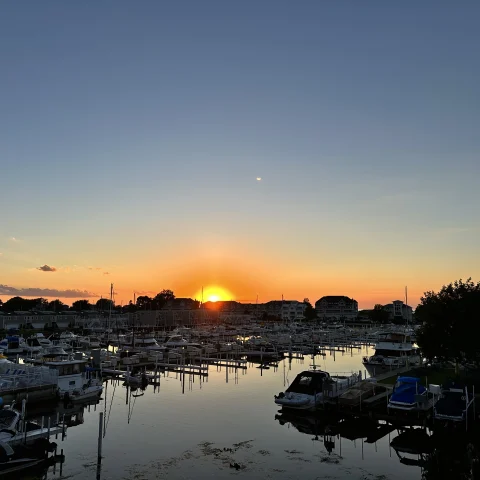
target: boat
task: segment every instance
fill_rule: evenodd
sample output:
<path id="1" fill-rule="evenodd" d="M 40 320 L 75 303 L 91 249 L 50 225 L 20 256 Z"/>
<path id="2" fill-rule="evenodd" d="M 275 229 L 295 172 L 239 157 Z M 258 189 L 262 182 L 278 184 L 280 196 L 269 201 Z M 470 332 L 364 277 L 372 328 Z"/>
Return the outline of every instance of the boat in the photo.
<path id="1" fill-rule="evenodd" d="M 422 359 L 412 341 L 410 335 L 403 333 L 385 333 L 378 336 L 378 341 L 375 346 L 375 352 L 373 356 L 364 356 L 362 362 L 366 367 L 370 367 L 379 371 L 391 369 L 397 369 L 406 366 L 413 366 L 421 364 Z"/>
<path id="2" fill-rule="evenodd" d="M 427 399 L 427 389 L 420 383 L 420 379 L 415 377 L 405 377 L 399 376 L 393 390 L 388 403 L 388 408 L 408 411 L 418 408 L 420 403 Z"/>
<path id="3" fill-rule="evenodd" d="M 49 434 L 54 435 L 62 432 L 63 427 L 56 425 L 49 428 L 45 425 L 43 426 L 25 419 L 25 400 L 22 409 L 22 413 L 10 407 L 4 407 L 0 412 L 0 442 L 12 446 L 19 444 L 30 444 L 42 439 L 47 438 Z"/>
<path id="4" fill-rule="evenodd" d="M 473 393 L 469 393 L 467 388 L 453 383 L 447 388 L 442 389 L 440 398 L 434 406 L 434 420 L 443 420 L 457 422 L 462 422 L 467 419 L 468 411 L 474 401 L 474 397 Z"/>
<path id="5" fill-rule="evenodd" d="M 167 348 L 164 346 L 160 346 L 152 334 L 141 334 L 133 335 L 134 334 L 128 335 L 123 337 L 122 342 L 122 349 L 130 349 L 149 352 L 152 351 L 164 352 Z"/>
<path id="6" fill-rule="evenodd" d="M 92 399 L 96 399 L 100 397 L 102 393 L 103 389 L 103 385 L 101 381 L 94 379 L 90 379 L 87 383 L 82 386 L 82 388 L 76 389 L 70 392 L 66 392 L 64 396 L 64 400 L 69 400 L 73 402 L 81 402 Z"/>
<path id="7" fill-rule="evenodd" d="M 0 341 L 0 349 L 3 355 L 13 355 L 22 354 L 24 350 L 24 341 L 22 337 L 16 336 L 8 336 Z"/>
<path id="8" fill-rule="evenodd" d="M 31 446 L 23 445 L 18 445 L 14 448 L 8 444 L 0 441 L 0 476 L 6 475 L 23 471 L 37 467 L 43 464 L 50 464 L 52 457 L 48 458 L 48 453 L 54 451 L 56 447 L 56 443 L 52 443 L 47 440 L 42 441 L 38 441 Z"/>
<path id="9" fill-rule="evenodd" d="M 45 361 L 42 364 L 50 369 L 58 370 L 58 394 L 65 399 L 72 398 L 72 395 L 77 398 L 86 398 L 81 396 L 81 392 L 85 390 L 86 386 L 92 387 L 94 383 L 93 379 L 89 377 L 89 372 L 87 372 L 87 360 L 79 357 L 79 358 Z M 100 388 L 93 390 L 89 390 L 89 397 L 94 395 L 95 391 L 100 396 L 103 386 L 96 385 L 100 387 Z"/>
<path id="10" fill-rule="evenodd" d="M 127 371 L 123 376 L 124 379 L 126 384 L 133 387 L 137 387 L 146 388 L 149 382 L 149 381 L 148 377 L 144 374 L 140 375 L 131 374 Z"/>
<path id="11" fill-rule="evenodd" d="M 80 337 L 76 340 L 81 347 L 89 349 L 94 349 L 99 348 L 101 347 L 101 343 L 99 338 L 94 336 L 87 336 L 83 337 Z"/>
<path id="12" fill-rule="evenodd" d="M 315 410 L 323 403 L 325 399 L 336 398 L 348 388 L 355 384 L 359 381 L 359 374 L 352 374 L 348 376 L 331 375 L 324 371 L 318 370 L 302 371 L 294 380 L 287 390 L 274 397 L 276 404 L 285 408 L 289 408 L 303 410 Z"/>
<path id="13" fill-rule="evenodd" d="M 372 397 L 384 389 L 384 387 L 377 386 L 375 382 L 367 380 L 358 383 L 347 390 L 339 396 L 339 402 L 341 405 L 353 407 L 356 406 L 360 406 L 362 401 Z"/>
<path id="14" fill-rule="evenodd" d="M 25 341 L 24 348 L 24 352 L 28 354 L 35 354 L 41 352 L 43 348 L 38 339 L 39 338 L 33 337 L 28 337 Z"/>

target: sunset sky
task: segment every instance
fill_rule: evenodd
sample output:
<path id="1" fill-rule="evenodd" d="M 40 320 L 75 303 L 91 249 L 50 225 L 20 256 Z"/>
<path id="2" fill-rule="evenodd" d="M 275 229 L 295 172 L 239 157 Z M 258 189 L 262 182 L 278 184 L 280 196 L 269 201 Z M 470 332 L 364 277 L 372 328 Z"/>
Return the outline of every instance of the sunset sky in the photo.
<path id="1" fill-rule="evenodd" d="M 360 309 L 402 298 L 407 284 L 411 303 L 416 304 L 421 294 L 458 278 L 480 280 L 480 95 L 479 28 L 480 2 L 428 0 L 422 2 L 246 0 L 235 2 L 220 0 L 66 2 L 61 1 L 3 2 L 0 8 L 1 101 L 0 112 L 0 299 L 18 295 L 59 297 L 68 304 L 76 298 L 108 296 L 111 281 L 115 286 L 117 303 L 133 300 L 133 293 L 152 295 L 168 287 L 178 296 L 197 297 L 203 286 L 219 298 L 261 302 L 282 298 L 314 301 L 324 295 L 346 295 L 357 299 Z"/>

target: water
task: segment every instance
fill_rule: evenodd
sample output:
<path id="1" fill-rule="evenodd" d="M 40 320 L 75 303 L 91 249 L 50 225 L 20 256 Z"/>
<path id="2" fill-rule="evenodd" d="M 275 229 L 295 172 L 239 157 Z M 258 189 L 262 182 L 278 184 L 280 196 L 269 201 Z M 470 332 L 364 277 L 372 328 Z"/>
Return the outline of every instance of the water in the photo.
<path id="1" fill-rule="evenodd" d="M 103 442 L 102 479 L 146 480 L 165 477 L 186 479 L 223 478 L 238 476 L 249 478 L 361 479 L 366 480 L 421 478 L 420 467 L 403 465 L 388 443 L 397 435 L 396 430 L 373 444 L 368 444 L 360 439 L 353 441 L 340 437 L 329 438 L 300 427 L 304 434 L 288 422 L 282 424 L 276 417 L 280 409 L 274 404 L 273 396 L 286 388 L 300 371 L 311 368 L 312 360 L 307 356 L 304 361 L 295 359 L 280 361 L 278 367 L 264 370 L 250 364 L 248 369 L 235 372 L 224 367 L 210 367 L 208 377 L 188 376 L 172 373 L 161 377 L 159 389 L 149 385 L 143 396 L 134 397 L 119 381 L 108 381 L 100 404 L 85 408 L 82 424 L 69 428 L 64 442 L 58 440 L 59 448 L 64 448 L 65 460 L 60 477 L 58 464 L 54 473 L 53 466 L 44 478 L 97 479 L 97 448 L 99 412 L 105 412 L 106 433 Z M 372 352 L 362 349 L 316 357 L 317 366 L 332 373 L 358 371 L 362 369 L 361 356 Z M 315 427 L 315 416 L 294 416 L 305 425 Z M 231 468 L 237 462 L 239 469 Z"/>

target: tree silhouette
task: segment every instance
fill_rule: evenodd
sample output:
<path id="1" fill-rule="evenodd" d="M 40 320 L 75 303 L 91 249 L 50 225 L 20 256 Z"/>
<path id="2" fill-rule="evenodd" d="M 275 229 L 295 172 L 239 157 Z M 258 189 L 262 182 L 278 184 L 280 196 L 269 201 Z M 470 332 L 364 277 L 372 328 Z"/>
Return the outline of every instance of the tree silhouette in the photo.
<path id="1" fill-rule="evenodd" d="M 470 278 L 465 282 L 459 280 L 442 287 L 438 293 L 431 291 L 425 292 L 415 313 L 416 319 L 422 323 L 417 336 L 417 342 L 426 358 L 432 359 L 436 357 L 441 360 L 454 360 L 458 362 L 473 362 L 478 363 L 480 359 L 480 351 L 478 347 L 478 338 L 480 334 L 480 324 L 477 320 L 480 309 L 480 283 L 474 283 Z"/>

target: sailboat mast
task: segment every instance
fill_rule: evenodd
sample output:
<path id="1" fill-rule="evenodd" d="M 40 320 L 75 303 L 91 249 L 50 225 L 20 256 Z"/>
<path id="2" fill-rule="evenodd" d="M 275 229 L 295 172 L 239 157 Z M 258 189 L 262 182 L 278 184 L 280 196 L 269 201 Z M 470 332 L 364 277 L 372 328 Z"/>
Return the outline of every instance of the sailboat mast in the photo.
<path id="1" fill-rule="evenodd" d="M 408 327 L 409 319 L 408 300 L 408 290 L 406 285 L 405 288 L 405 299 L 406 309 L 407 325 Z"/>

